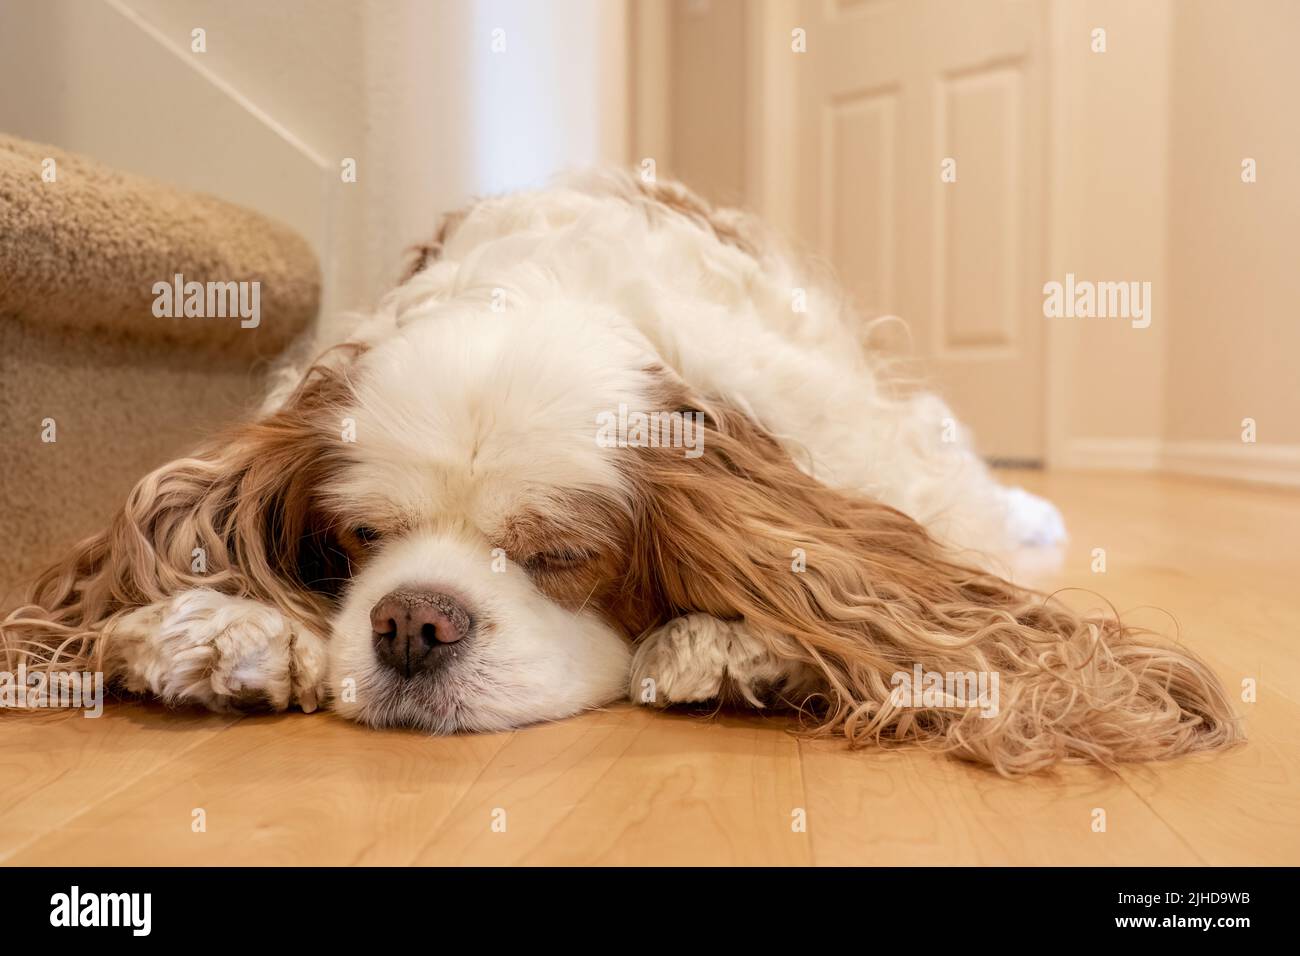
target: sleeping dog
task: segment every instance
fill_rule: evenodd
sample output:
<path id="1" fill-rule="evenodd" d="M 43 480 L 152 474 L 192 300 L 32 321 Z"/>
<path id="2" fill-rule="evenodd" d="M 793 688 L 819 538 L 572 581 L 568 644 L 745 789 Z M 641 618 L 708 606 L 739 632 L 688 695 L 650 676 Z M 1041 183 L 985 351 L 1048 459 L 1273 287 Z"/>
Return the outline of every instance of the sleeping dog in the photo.
<path id="1" fill-rule="evenodd" d="M 447 218 L 394 291 L 307 366 L 287 369 L 260 415 L 140 480 L 114 522 L 46 572 L 2 627 L 8 661 L 48 671 L 102 669 L 120 689 L 213 708 L 326 706 L 348 719 L 441 732 L 488 731 L 565 717 L 622 697 L 653 706 L 716 700 L 801 710 L 816 732 L 843 734 L 853 744 L 921 743 L 1016 774 L 1076 759 L 1110 764 L 1226 747 L 1240 735 L 1218 678 L 1190 651 L 1105 619 L 1085 617 L 993 574 L 982 556 L 1060 540 L 1065 529 L 1050 503 L 999 484 L 972 451 L 940 398 L 891 374 L 842 294 L 747 215 L 711 207 L 678 185 L 601 172 L 548 189 L 483 200 Z M 995 707 L 953 691 L 954 673 L 997 688 Z M 948 675 L 928 688 L 904 687 L 911 675 Z"/>

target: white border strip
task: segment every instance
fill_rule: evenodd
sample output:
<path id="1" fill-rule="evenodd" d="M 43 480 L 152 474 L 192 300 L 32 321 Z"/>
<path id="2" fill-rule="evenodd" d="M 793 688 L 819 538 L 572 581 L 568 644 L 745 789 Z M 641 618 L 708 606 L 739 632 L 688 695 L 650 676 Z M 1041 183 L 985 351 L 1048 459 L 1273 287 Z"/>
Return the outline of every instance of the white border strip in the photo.
<path id="1" fill-rule="evenodd" d="M 1186 441 L 1164 442 L 1155 439 L 1135 438 L 1124 439 L 1086 438 L 1067 440 L 1060 466 L 1067 469 L 1086 470 L 1155 471 L 1300 488 L 1300 445 L 1247 444 L 1228 441 Z"/>

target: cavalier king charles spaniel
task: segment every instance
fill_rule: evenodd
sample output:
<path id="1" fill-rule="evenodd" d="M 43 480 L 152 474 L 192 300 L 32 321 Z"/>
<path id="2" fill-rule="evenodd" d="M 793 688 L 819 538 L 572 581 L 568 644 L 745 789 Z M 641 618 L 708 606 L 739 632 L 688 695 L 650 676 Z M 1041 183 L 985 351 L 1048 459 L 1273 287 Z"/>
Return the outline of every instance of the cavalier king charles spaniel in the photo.
<path id="1" fill-rule="evenodd" d="M 837 289 L 746 214 L 711 207 L 679 185 L 602 172 L 539 191 L 487 199 L 446 218 L 400 285 L 307 367 L 289 371 L 258 416 L 140 480 L 112 523 L 42 575 L 2 626 L 10 669 L 101 670 L 122 690 L 213 708 L 324 708 L 372 726 L 410 726 L 429 732 L 492 731 L 566 717 L 623 697 L 653 707 L 709 701 L 798 710 L 811 733 L 841 733 L 851 744 L 919 743 L 1016 775 L 1077 759 L 1108 764 L 1223 748 L 1241 736 L 1220 681 L 1191 651 L 1105 617 L 1086 616 L 993 574 L 982 555 L 1061 540 L 1064 526 L 1050 503 L 996 483 L 937 396 L 903 380 L 866 346 L 869 329 Z"/>

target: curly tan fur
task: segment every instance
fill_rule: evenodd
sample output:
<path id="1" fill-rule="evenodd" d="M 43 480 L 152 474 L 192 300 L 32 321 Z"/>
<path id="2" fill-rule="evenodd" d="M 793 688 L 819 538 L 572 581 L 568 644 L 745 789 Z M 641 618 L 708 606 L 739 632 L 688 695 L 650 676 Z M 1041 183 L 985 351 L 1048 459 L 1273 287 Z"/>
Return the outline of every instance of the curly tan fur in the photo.
<path id="1" fill-rule="evenodd" d="M 640 518 L 630 593 L 656 593 L 661 616 L 699 611 L 724 619 L 745 619 L 751 632 L 767 636 L 774 654 L 813 666 L 825 682 L 819 693 L 794 703 L 815 717 L 814 734 L 842 734 L 852 745 L 916 743 L 988 765 L 1006 776 L 1039 771 L 1061 762 L 1089 761 L 1106 765 L 1224 749 L 1243 737 L 1221 684 L 1210 668 L 1190 651 L 1114 620 L 1084 616 L 1048 598 L 959 561 L 908 516 L 856 493 L 830 489 L 800 471 L 774 440 L 738 411 L 696 403 L 707 410 L 706 455 L 691 460 L 672 449 L 648 449 L 628 471 L 640 491 Z M 909 707 L 893 699 L 891 677 L 918 664 L 936 673 L 998 673 L 1001 709 L 991 718 L 968 706 Z M 806 553 L 806 571 L 791 570 L 795 548 Z"/>

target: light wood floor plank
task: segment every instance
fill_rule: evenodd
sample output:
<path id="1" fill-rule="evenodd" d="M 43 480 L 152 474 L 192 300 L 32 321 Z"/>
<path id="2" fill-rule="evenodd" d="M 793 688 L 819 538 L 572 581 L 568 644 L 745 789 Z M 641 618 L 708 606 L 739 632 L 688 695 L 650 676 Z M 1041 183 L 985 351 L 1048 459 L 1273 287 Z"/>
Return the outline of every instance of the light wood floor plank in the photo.
<path id="1" fill-rule="evenodd" d="M 646 724 L 614 768 L 598 780 L 585 801 L 557 822 L 544 844 L 531 850 L 525 861 L 531 863 L 593 863 L 615 865 L 785 865 L 810 863 L 811 851 L 806 830 L 794 828 L 796 812 L 807 809 L 795 739 L 784 731 L 789 722 L 724 716 L 708 717 L 659 713 L 629 707 L 623 716 Z"/>
<path id="2" fill-rule="evenodd" d="M 0 722 L 0 861 L 5 861 L 44 833 L 71 825 L 77 816 L 144 778 L 161 772 L 181 755 L 215 738 L 238 721 L 236 716 L 169 710 L 157 705 L 115 705 L 109 702 L 103 715 L 94 719 L 70 714 L 45 714 L 30 718 L 16 714 L 4 715 Z"/>
<path id="3" fill-rule="evenodd" d="M 411 733 L 371 731 L 325 714 L 246 717 L 233 729 L 181 754 L 162 771 L 97 803 L 67 826 L 52 830 L 11 858 L 16 865 L 59 861 L 81 865 L 350 864 L 409 863 L 509 738 L 509 734 L 430 738 Z M 193 810 L 206 813 L 206 832 L 192 831 Z"/>
<path id="4" fill-rule="evenodd" d="M 847 751 L 832 741 L 804 741 L 804 774 L 810 797 L 809 820 L 818 865 L 1140 865 L 1154 859 L 1172 865 L 1201 863 L 1194 851 L 1117 777 L 1101 769 L 1069 768 L 1047 777 L 1012 780 L 935 755 L 906 750 L 881 755 Z M 1094 832 L 1094 812 L 1103 811 L 1105 831 Z"/>
<path id="5" fill-rule="evenodd" d="M 1120 772 L 1128 786 L 1211 865 L 1297 865 L 1300 861 L 1300 709 L 1286 698 L 1264 689 L 1259 703 L 1249 709 L 1247 719 L 1248 743 L 1227 754 L 1160 765 L 1127 765 Z"/>

